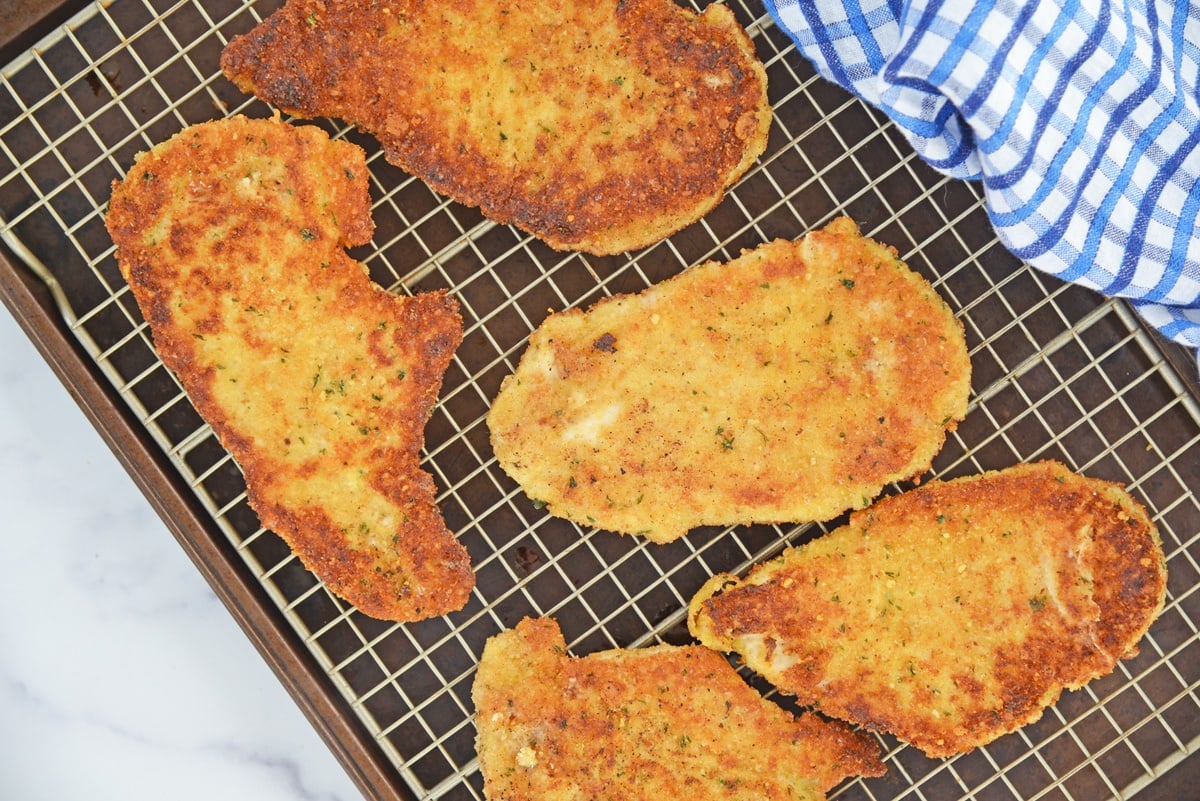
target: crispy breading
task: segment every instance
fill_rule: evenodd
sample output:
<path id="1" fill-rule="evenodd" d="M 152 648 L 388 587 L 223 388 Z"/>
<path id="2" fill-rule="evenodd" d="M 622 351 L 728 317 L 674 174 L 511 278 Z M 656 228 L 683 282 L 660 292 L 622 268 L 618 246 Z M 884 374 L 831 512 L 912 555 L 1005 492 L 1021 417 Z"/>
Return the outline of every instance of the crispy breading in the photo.
<path id="1" fill-rule="evenodd" d="M 707 213 L 765 149 L 771 113 L 766 94 L 766 73 L 748 36 L 725 5 L 711 4 L 699 15 L 668 0 L 543 0 L 527 3 L 342 0 L 291 0 L 247 34 L 234 38 L 221 54 L 222 71 L 240 88 L 292 114 L 340 117 L 378 138 L 389 161 L 497 222 L 514 224 L 556 248 L 610 254 L 651 245 Z"/>
<path id="2" fill-rule="evenodd" d="M 535 330 L 515 372 L 504 380 L 487 419 L 497 461 L 530 497 L 545 504 L 551 513 L 588 525 L 667 542 L 700 525 L 827 520 L 850 508 L 866 506 L 888 483 L 913 477 L 927 470 L 946 435 L 966 413 L 971 371 L 962 326 L 927 281 L 900 262 L 894 250 L 861 236 L 853 222 L 843 217 L 797 241 L 777 240 L 746 252 L 732 262 L 698 265 L 640 293 L 604 299 L 586 312 L 574 309 L 551 315 Z"/>
<path id="3" fill-rule="evenodd" d="M 895 735 L 937 758 L 964 752 L 1038 719 L 1061 694 L 1111 672 L 1119 660 L 1132 656 L 1165 601 L 1166 566 L 1158 534 L 1146 511 L 1118 484 L 1078 476 L 1056 462 L 1040 462 L 944 482 L 933 482 L 853 514 L 848 525 L 753 568 L 745 578 L 715 575 L 690 602 L 689 626 L 694 636 L 713 648 L 740 653 L 746 664 L 786 692 L 832 716 Z"/>
<path id="4" fill-rule="evenodd" d="M 372 234 L 365 155 L 356 145 L 330 139 L 316 127 L 240 117 L 192 126 L 139 157 L 124 180 L 115 183 L 106 222 L 117 248 L 117 261 L 149 326 L 156 351 L 245 474 L 248 499 L 266 527 L 278 533 L 328 587 L 373 617 L 411 621 L 456 610 L 464 604 L 475 581 L 466 550 L 446 528 L 435 502 L 436 485 L 419 463 L 425 427 L 449 362 L 463 335 L 457 303 L 443 292 L 394 297 L 377 285 L 343 249 L 368 242 Z"/>
<path id="5" fill-rule="evenodd" d="M 711 798 L 823 799 L 826 791 L 850 775 L 883 775 L 878 745 L 867 735 L 809 713 L 795 717 L 759 694 L 717 652 L 698 646 L 662 646 L 604 651 L 579 658 L 567 656 L 564 639 L 554 619 L 526 619 L 487 642 L 473 687 L 478 751 L 486 798 L 496 801 L 546 801 L 601 798 L 704 801 Z"/>

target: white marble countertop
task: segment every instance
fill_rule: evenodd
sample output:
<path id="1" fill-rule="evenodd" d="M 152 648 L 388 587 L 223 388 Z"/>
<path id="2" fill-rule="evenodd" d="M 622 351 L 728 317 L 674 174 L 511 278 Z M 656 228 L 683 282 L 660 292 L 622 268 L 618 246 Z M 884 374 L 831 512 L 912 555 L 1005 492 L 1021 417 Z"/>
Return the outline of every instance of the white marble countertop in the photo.
<path id="1" fill-rule="evenodd" d="M 3 496 L 0 554 L 0 797 L 25 801 L 76 799 L 108 801 L 219 799 L 358 801 L 361 795 L 13 319 L 0 306 L 0 492 Z"/>

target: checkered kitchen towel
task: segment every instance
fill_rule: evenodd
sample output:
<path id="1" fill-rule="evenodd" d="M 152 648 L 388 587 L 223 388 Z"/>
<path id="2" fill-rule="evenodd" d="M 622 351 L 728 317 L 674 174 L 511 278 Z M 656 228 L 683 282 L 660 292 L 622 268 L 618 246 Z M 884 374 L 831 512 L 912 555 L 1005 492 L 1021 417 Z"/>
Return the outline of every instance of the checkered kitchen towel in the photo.
<path id="1" fill-rule="evenodd" d="M 1193 348 L 1200 347 L 1200 61 L 1200 2 L 1180 0 L 764 0 L 772 16 L 823 75 L 886 112 L 927 162 L 948 175 L 982 181 L 990 217 L 1004 245 L 1035 268 L 1113 296 L 1124 296 L 1164 335 Z"/>

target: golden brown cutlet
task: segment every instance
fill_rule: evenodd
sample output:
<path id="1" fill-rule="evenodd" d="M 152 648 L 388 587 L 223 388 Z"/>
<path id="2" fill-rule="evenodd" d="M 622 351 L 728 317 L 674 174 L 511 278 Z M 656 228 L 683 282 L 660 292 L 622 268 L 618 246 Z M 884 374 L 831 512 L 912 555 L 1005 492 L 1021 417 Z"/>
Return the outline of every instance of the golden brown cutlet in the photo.
<path id="1" fill-rule="evenodd" d="M 192 126 L 138 157 L 125 179 L 116 183 L 105 222 L 117 246 L 117 261 L 149 326 L 156 351 L 245 474 L 248 500 L 266 527 L 276 532 L 329 588 L 371 616 L 412 621 L 461 608 L 475 583 L 466 549 L 448 532 L 435 502 L 436 484 L 419 465 L 425 426 L 463 329 L 456 301 L 443 291 L 396 297 L 369 280 L 365 266 L 346 255 L 345 247 L 366 243 L 372 235 L 365 155 L 356 145 L 330 139 L 316 127 L 239 117 Z"/>
<path id="2" fill-rule="evenodd" d="M 517 4 L 468 0 L 452 3 L 400 0 L 394 2 L 291 0 L 251 31 L 230 41 L 221 57 L 222 70 L 240 88 L 291 114 L 340 117 L 378 138 L 387 160 L 499 223 L 511 223 L 557 248 L 610 254 L 653 244 L 708 212 L 764 150 L 771 118 L 764 71 L 750 40 L 728 8 L 716 2 L 699 15 L 668 0 L 549 0 Z"/>
<path id="3" fill-rule="evenodd" d="M 691 600 L 688 624 L 694 636 L 715 649 L 738 652 L 747 665 L 786 692 L 832 716 L 895 735 L 936 757 L 965 752 L 1037 719 L 1062 693 L 1111 672 L 1119 660 L 1132 656 L 1165 601 L 1166 566 L 1158 534 L 1146 511 L 1119 485 L 1077 475 L 1056 462 L 1039 462 L 944 482 L 934 481 L 853 514 L 847 525 L 752 569 L 745 578 L 715 575 Z"/>
<path id="4" fill-rule="evenodd" d="M 478 751 L 486 798 L 496 801 L 546 801 L 611 798 L 635 800 L 746 798 L 815 801 L 846 776 L 883 774 L 878 745 L 868 736 L 812 714 L 791 715 L 747 685 L 723 657 L 701 646 L 659 646 L 605 651 L 578 658 L 567 656 L 565 641 L 554 619 L 526 619 L 487 642 L 473 687 Z"/>
<path id="5" fill-rule="evenodd" d="M 639 293 L 603 299 L 588 310 L 572 309 L 549 316 L 533 333 L 514 373 L 505 379 L 487 418 L 497 461 L 525 492 L 554 514 L 590 526 L 667 542 L 698 526 L 823 520 L 868 503 L 888 484 L 926 472 L 947 434 L 965 416 L 970 388 L 970 365 L 962 326 L 928 282 L 897 259 L 896 251 L 861 235 L 852 220 L 841 218 L 797 241 L 777 240 L 746 252 L 732 262 L 701 264 Z"/>

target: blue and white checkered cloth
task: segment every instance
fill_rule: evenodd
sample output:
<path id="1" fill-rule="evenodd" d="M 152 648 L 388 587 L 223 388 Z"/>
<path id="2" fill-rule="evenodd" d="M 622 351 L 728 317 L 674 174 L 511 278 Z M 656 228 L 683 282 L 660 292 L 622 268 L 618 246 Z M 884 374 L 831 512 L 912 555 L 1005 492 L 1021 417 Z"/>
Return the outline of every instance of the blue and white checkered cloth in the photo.
<path id="1" fill-rule="evenodd" d="M 822 74 L 885 112 L 901 129 L 921 157 L 946 175 L 982 181 L 988 212 L 1000 239 L 1012 252 L 1037 269 L 1112 296 L 1126 297 L 1161 334 L 1192 348 L 1200 347 L 1200 56 L 1200 3 L 1181 0 L 802 0 L 764 0 L 772 16 Z"/>

